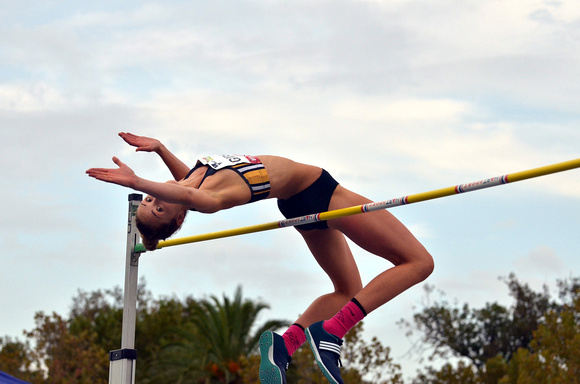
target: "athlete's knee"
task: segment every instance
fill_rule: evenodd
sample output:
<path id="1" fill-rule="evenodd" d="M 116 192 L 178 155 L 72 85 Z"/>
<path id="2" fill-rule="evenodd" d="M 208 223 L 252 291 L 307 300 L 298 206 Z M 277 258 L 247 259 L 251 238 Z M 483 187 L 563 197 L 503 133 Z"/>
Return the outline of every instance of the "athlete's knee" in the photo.
<path id="1" fill-rule="evenodd" d="M 416 263 L 416 269 L 418 276 L 418 281 L 422 281 L 426 279 L 431 275 L 434 270 L 434 261 L 432 256 L 426 251 L 419 259 Z"/>
<path id="2" fill-rule="evenodd" d="M 434 269 L 434 262 L 433 258 L 427 250 L 423 249 L 421 250 L 417 250 L 409 254 L 399 262 L 394 264 L 398 266 L 406 265 L 410 273 L 410 277 L 416 284 L 424 280 L 430 276 Z"/>

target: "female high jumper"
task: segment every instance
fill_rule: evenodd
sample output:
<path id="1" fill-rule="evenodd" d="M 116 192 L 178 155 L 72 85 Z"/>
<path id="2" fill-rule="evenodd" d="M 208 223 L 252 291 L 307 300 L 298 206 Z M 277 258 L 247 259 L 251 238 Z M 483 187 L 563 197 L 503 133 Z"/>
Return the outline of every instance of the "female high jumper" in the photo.
<path id="1" fill-rule="evenodd" d="M 427 278 L 434 271 L 433 257 L 402 223 L 386 210 L 372 212 L 301 225 L 296 227 L 316 260 L 334 284 L 334 291 L 319 297 L 312 302 L 298 319 L 281 335 L 268 331 L 262 334 L 260 340 L 261 363 L 259 376 L 262 384 L 286 384 L 285 372 L 294 353 L 307 339 L 320 368 L 330 383 L 343 383 L 340 372 L 340 354 L 342 339 L 349 330 L 366 316 L 404 291 Z M 96 179 L 130 188 L 147 194 L 136 212 L 137 225 L 147 249 L 154 250 L 159 240 L 168 238 L 181 226 L 188 211 L 211 213 L 264 199 L 275 198 L 282 214 L 287 218 L 291 218 L 370 203 L 370 200 L 343 187 L 325 170 L 316 166 L 299 163 L 286 158 L 268 155 L 253 156 L 227 155 L 201 157 L 192 169 L 168 150 L 159 140 L 129 133 L 119 133 L 120 137 L 139 151 L 158 153 L 176 180 L 163 183 L 142 179 L 116 157 L 112 158 L 117 168 L 91 168 L 86 173 Z M 367 251 L 391 262 L 394 266 L 383 271 L 363 287 L 359 272 L 345 236 Z"/>

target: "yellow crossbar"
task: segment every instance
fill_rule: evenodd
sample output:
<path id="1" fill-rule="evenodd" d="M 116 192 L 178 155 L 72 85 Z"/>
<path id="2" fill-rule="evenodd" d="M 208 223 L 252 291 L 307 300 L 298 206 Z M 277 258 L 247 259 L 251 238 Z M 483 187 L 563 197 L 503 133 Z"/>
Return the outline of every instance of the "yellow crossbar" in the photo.
<path id="1" fill-rule="evenodd" d="M 173 246 L 258 232 L 332 219 L 404 205 L 443 197 L 476 190 L 524 180 L 573 169 L 580 167 L 580 159 L 568 161 L 523 171 L 464 184 L 406 196 L 385 201 L 356 206 L 289 219 L 261 224 L 214 232 L 168 240 L 159 242 L 157 249 Z M 143 244 L 138 244 L 135 248 L 135 252 L 146 252 Z"/>

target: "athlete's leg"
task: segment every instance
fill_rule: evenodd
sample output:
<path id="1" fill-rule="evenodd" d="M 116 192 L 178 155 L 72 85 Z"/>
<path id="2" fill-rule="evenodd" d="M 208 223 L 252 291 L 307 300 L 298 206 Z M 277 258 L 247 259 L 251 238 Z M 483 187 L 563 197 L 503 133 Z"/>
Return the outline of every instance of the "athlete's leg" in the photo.
<path id="1" fill-rule="evenodd" d="M 393 263 L 394 267 L 386 270 L 376 277 L 360 291 L 355 296 L 368 314 L 404 291 L 427 278 L 433 269 L 433 260 L 431 256 L 423 246 L 399 220 L 386 210 L 382 210 L 332 220 L 328 223 L 330 228 L 340 231 L 362 248 Z M 340 186 L 335 191 L 330 203 L 329 210 L 365 204 L 371 201 Z"/>
<path id="2" fill-rule="evenodd" d="M 395 265 L 380 274 L 354 296 L 354 300 L 343 307 L 329 320 L 315 323 L 306 329 L 306 335 L 318 365 L 331 384 L 343 384 L 339 367 L 342 338 L 349 330 L 367 314 L 384 304 L 402 292 L 426 278 L 433 270 L 433 261 L 430 255 L 411 233 L 392 215 L 387 210 L 345 217 L 328 221 L 329 228 L 343 233 L 362 248 L 391 262 Z M 333 195 L 328 210 L 338 209 L 365 204 L 371 201 L 342 187 L 338 186 Z"/>
<path id="3" fill-rule="evenodd" d="M 334 286 L 334 291 L 316 299 L 294 323 L 300 326 L 293 325 L 281 336 L 269 331 L 263 333 L 260 340 L 261 363 L 260 368 L 260 379 L 262 384 L 286 384 L 285 373 L 290 357 L 306 340 L 304 329 L 316 322 L 329 319 L 362 289 L 361 279 L 353 257 L 343 234 L 337 230 L 329 229 L 320 230 L 300 231 L 315 259 L 330 278 Z"/>
<path id="4" fill-rule="evenodd" d="M 318 297 L 295 322 L 306 328 L 316 321 L 329 319 L 362 289 L 361 277 L 350 249 L 343 234 L 337 230 L 329 229 L 317 230 L 299 231 L 316 260 L 332 281 L 334 288 L 334 292 Z"/>

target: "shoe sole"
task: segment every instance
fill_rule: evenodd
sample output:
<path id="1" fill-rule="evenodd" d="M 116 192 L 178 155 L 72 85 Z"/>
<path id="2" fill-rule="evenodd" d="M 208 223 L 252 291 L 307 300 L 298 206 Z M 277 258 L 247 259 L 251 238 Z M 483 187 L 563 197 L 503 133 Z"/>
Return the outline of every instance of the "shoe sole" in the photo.
<path id="1" fill-rule="evenodd" d="M 260 343 L 260 349 L 261 359 L 259 375 L 260 381 L 261 384 L 283 384 L 282 375 L 279 367 L 275 363 L 273 357 L 273 332 L 266 332 L 261 335 L 259 343 Z"/>
<path id="2" fill-rule="evenodd" d="M 314 341 L 309 329 L 307 328 L 305 332 L 306 337 L 308 341 L 318 366 L 328 381 L 333 384 L 340 384 L 332 375 L 323 363 L 318 351 L 315 345 L 315 341 Z"/>

